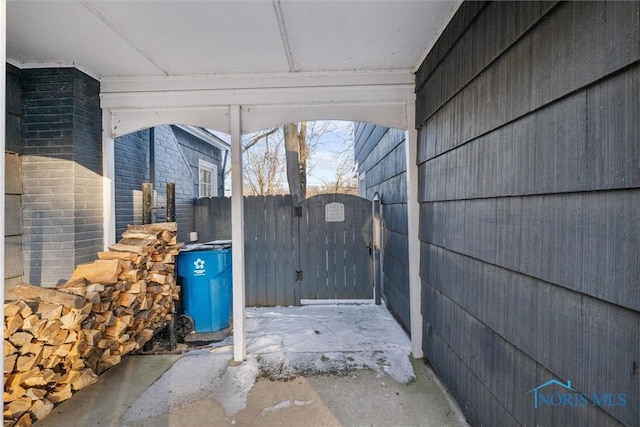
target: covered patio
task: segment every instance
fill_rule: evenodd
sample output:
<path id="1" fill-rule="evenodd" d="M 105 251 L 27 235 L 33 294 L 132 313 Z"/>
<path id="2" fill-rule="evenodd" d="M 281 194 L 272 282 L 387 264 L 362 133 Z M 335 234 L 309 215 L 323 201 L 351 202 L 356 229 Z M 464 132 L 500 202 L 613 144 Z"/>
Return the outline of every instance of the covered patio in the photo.
<path id="1" fill-rule="evenodd" d="M 102 114 L 103 244 L 105 248 L 115 242 L 114 170 L 114 138 L 147 127 L 163 124 L 189 124 L 231 134 L 233 196 L 242 194 L 241 134 L 288 122 L 323 119 L 356 120 L 407 130 L 406 143 L 409 243 L 412 355 L 422 357 L 422 322 L 420 300 L 417 185 L 414 74 L 461 2 L 457 1 L 429 2 L 306 2 L 275 0 L 244 3 L 225 1 L 216 3 L 200 2 L 9 2 L 1 18 L 2 32 L 6 34 L 6 61 L 20 68 L 74 67 L 99 81 Z M 234 360 L 246 359 L 244 291 L 244 238 L 242 197 L 233 197 L 233 277 Z"/>

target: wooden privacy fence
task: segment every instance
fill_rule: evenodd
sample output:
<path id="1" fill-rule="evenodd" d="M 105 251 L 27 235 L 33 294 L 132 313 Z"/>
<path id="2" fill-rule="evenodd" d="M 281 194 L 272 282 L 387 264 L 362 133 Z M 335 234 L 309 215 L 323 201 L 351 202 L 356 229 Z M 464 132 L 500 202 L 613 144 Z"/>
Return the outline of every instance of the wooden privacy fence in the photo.
<path id="1" fill-rule="evenodd" d="M 376 250 L 373 238 L 373 227 L 372 202 L 356 196 L 341 194 L 322 194 L 300 202 L 290 195 L 245 197 L 244 208 L 245 232 L 245 268 L 246 304 L 252 306 L 299 305 L 302 299 L 374 299 L 374 261 Z M 196 229 L 200 242 L 231 238 L 231 198 L 203 198 L 195 202 Z"/>

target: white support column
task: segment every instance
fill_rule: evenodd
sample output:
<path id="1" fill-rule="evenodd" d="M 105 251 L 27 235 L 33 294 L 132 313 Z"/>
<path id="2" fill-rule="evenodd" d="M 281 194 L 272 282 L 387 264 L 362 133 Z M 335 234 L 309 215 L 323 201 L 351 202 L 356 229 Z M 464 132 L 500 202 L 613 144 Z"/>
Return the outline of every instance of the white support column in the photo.
<path id="1" fill-rule="evenodd" d="M 107 109 L 103 109 L 102 118 L 102 125 L 103 129 L 102 138 L 102 155 L 103 177 L 103 234 L 104 250 L 106 251 L 110 245 L 114 244 L 116 239 L 115 212 L 115 154 L 114 149 L 115 143 L 111 131 L 111 111 Z"/>
<path id="2" fill-rule="evenodd" d="M 245 285 L 244 262 L 244 209 L 243 186 L 242 153 L 241 137 L 242 133 L 242 124 L 241 109 L 239 105 L 231 105 L 230 110 L 231 160 L 232 199 L 231 197 L 232 235 L 232 271 L 233 293 L 233 324 L 234 362 L 242 362 L 246 357 L 245 324 Z"/>
<path id="3" fill-rule="evenodd" d="M 405 145 L 407 193 L 408 235 L 408 253 L 410 309 L 411 346 L 413 356 L 420 359 L 423 355 L 422 346 L 422 326 L 423 320 L 421 310 L 420 248 L 419 231 L 418 175 L 417 158 L 417 131 L 415 127 L 415 101 L 408 101 L 406 105 L 406 113 L 407 127 Z"/>
<path id="4" fill-rule="evenodd" d="M 0 318 L 4 318 L 4 296 L 5 290 L 4 286 L 5 268 L 5 251 L 4 247 L 5 237 L 5 194 L 4 190 L 5 186 L 5 153 L 6 143 L 5 139 L 6 117 L 6 1 L 0 0 L 0 40 L 0 63 L 3 64 L 3 71 L 0 76 L 0 146 L 2 154 L 0 157 L 0 186 L 3 190 L 0 194 L 0 234 L 0 278 L 2 282 L 0 289 Z M 0 358 L 4 361 L 4 347 L 0 352 Z M 4 376 L 2 382 L 4 390 Z"/>

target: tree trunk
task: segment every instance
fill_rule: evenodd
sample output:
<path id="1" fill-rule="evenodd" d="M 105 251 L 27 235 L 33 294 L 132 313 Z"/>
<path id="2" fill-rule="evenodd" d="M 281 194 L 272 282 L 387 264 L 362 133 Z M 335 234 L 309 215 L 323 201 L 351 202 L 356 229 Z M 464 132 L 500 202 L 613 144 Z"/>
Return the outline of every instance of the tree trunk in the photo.
<path id="1" fill-rule="evenodd" d="M 308 150 L 307 139 L 307 122 L 301 122 L 299 131 L 298 136 L 299 158 L 300 192 L 299 200 L 303 200 L 306 198 L 307 176 L 307 162 L 309 154 Z"/>
<path id="2" fill-rule="evenodd" d="M 304 199 L 305 195 L 302 188 L 301 175 L 300 154 L 298 125 L 295 123 L 284 125 L 283 129 L 286 154 L 286 160 L 287 178 L 290 194 L 294 196 L 298 196 L 300 200 Z"/>

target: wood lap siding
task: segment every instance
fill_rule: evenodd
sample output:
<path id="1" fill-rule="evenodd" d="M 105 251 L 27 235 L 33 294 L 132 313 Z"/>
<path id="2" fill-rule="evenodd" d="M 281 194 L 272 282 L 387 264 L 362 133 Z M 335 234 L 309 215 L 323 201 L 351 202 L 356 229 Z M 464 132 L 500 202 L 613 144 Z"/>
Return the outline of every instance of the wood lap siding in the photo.
<path id="1" fill-rule="evenodd" d="M 394 129 L 363 123 L 355 123 L 355 157 L 358 163 L 358 172 L 366 176 L 364 182 L 359 182 L 362 196 L 372 200 L 377 191 L 382 199 L 382 289 L 383 297 L 388 307 L 406 330 L 410 329 L 408 261 L 406 190 L 405 135 L 403 130 Z"/>
<path id="2" fill-rule="evenodd" d="M 640 5 L 636 2 L 494 2 L 463 4 L 417 73 L 417 106 L 422 300 L 425 353 L 474 425 L 640 425 L 640 374 L 634 367 L 640 363 L 640 262 L 640 119 Z M 627 406 L 547 407 L 534 409 L 530 390 L 554 378 L 570 382 L 583 393 L 627 393 Z"/>

